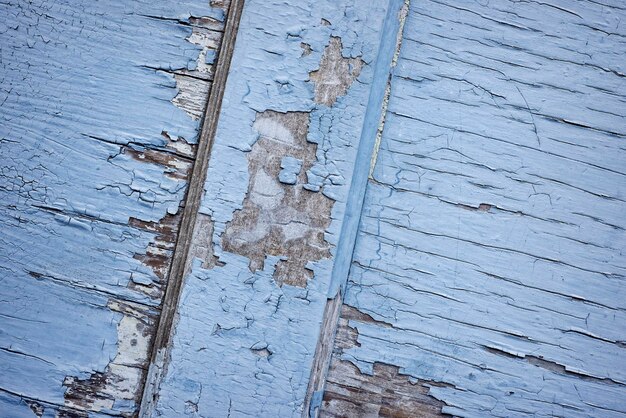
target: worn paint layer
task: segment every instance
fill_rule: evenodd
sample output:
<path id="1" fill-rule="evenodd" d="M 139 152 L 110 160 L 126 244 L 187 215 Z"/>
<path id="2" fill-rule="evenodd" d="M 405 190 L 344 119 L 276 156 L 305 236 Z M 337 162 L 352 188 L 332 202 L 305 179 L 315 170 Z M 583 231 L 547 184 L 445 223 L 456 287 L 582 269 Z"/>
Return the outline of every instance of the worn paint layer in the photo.
<path id="1" fill-rule="evenodd" d="M 222 247 L 226 251 L 246 256 L 250 261 L 250 271 L 263 270 L 265 258 L 270 255 L 285 257 L 275 267 L 273 278 L 280 286 L 284 283 L 305 288 L 307 281 L 313 276 L 313 271 L 306 268 L 307 263 L 330 257 L 329 246 L 324 237 L 325 229 L 329 226 L 333 200 L 318 191 L 307 190 L 306 174 L 316 162 L 316 144 L 307 141 L 309 112 L 297 112 L 281 113 L 266 111 L 256 117 L 253 127 L 258 132 L 259 137 L 248 154 L 249 174 L 249 188 L 241 210 L 235 212 L 222 237 Z"/>
<path id="2" fill-rule="evenodd" d="M 382 65 L 385 81 L 390 64 L 378 62 L 384 23 L 398 8 L 397 2 L 341 1 L 249 1 L 245 3 L 207 175 L 199 220 L 210 224 L 210 235 L 196 223 L 188 271 L 184 284 L 166 372 L 160 384 L 154 416 L 300 416 L 304 411 L 305 396 L 313 357 L 330 286 L 333 263 L 355 167 L 359 147 L 373 88 L 380 86 L 377 68 Z M 367 174 L 369 157 L 363 171 Z"/>
<path id="3" fill-rule="evenodd" d="M 399 373 L 399 367 L 379 362 L 374 362 L 371 374 L 363 373 L 348 360 L 342 358 L 343 352 L 359 345 L 357 328 L 350 324 L 372 323 L 388 329 L 390 324 L 376 320 L 348 305 L 343 305 L 335 341 L 335 349 L 326 382 L 320 417 L 354 417 L 358 416 L 401 417 L 434 417 L 441 416 L 441 407 L 446 405 L 429 394 L 430 387 L 445 385 L 439 382 L 423 381 Z"/>
<path id="4" fill-rule="evenodd" d="M 318 70 L 310 72 L 310 79 L 315 85 L 315 99 L 316 103 L 321 103 L 331 107 L 338 97 L 345 95 L 346 91 L 352 83 L 359 75 L 364 62 L 360 57 L 352 58 L 347 58 L 343 57 L 343 48 L 341 38 L 333 36 L 324 50 Z"/>
<path id="5" fill-rule="evenodd" d="M 205 98 L 189 92 L 206 88 L 211 79 L 210 60 L 220 35 L 224 12 L 201 1 L 93 2 L 86 4 L 62 0 L 42 2 L 3 2 L 0 6 L 0 66 L 0 280 L 3 294 L 0 303 L 0 411 L 3 416 L 131 416 L 136 412 L 156 320 L 179 223 L 180 207 L 193 161 L 198 125 L 195 108 L 203 106 Z"/>
<path id="6" fill-rule="evenodd" d="M 412 1 L 404 32 L 401 52 L 391 82 L 391 91 L 379 153 L 367 192 L 344 303 L 372 319 L 342 317 L 355 334 L 356 342 L 346 349 L 338 337 L 324 404 L 330 416 L 339 411 L 337 397 L 350 388 L 367 390 L 380 373 L 380 363 L 398 368 L 398 373 L 416 382 L 430 382 L 426 400 L 438 399 L 440 412 L 466 417 L 519 416 L 617 417 L 626 415 L 626 363 L 622 362 L 626 324 L 624 204 L 626 193 L 624 91 L 624 8 L 618 3 L 579 2 L 561 6 L 549 3 Z M 358 366 L 357 383 L 344 362 Z M 408 385 L 398 382 L 392 386 L 404 391 Z"/>

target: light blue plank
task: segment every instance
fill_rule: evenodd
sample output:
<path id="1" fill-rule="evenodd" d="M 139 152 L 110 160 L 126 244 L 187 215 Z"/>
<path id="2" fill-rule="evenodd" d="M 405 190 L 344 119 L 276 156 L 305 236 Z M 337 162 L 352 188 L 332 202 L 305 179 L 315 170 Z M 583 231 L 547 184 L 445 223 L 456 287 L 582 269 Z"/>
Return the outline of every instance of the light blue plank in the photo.
<path id="1" fill-rule="evenodd" d="M 192 163 L 179 155 L 168 137 L 194 145 L 199 123 L 171 102 L 178 90 L 173 72 L 194 69 L 201 49 L 186 39 L 192 32 L 190 16 L 223 19 L 223 12 L 202 1 L 77 2 L 60 0 L 43 2 L 8 1 L 0 5 L 0 64 L 0 285 L 0 392 L 13 395 L 0 399 L 0 416 L 22 415 L 11 396 L 40 401 L 47 409 L 67 407 L 99 411 L 112 415 L 132 414 L 146 359 L 150 334 L 165 283 L 152 267 L 141 263 L 149 246 L 157 240 L 154 224 L 177 212 L 186 187 L 185 173 Z M 106 380 L 89 393 L 70 400 L 72 381 L 97 377 L 103 372 Z M 164 160 L 147 157 L 149 152 L 160 152 Z M 160 249 L 164 258 L 170 257 L 172 247 Z"/>
<path id="2" fill-rule="evenodd" d="M 343 238 L 342 227 L 350 200 L 350 190 L 358 175 L 366 179 L 392 53 L 381 45 L 395 42 L 396 33 L 386 27 L 397 30 L 400 1 L 258 1 L 252 0 L 245 3 L 215 141 L 210 159 L 201 212 L 214 223 L 213 249 L 221 264 L 203 266 L 197 258 L 185 281 L 166 374 L 160 388 L 158 404 L 152 415 L 203 416 L 302 416 L 306 390 L 327 296 L 337 290 L 331 279 L 339 243 Z M 285 252 L 268 255 L 251 269 L 249 257 L 224 249 L 224 237 L 232 235 L 232 221 L 256 199 L 258 210 L 265 214 L 293 190 L 310 195 L 302 202 L 325 201 L 317 194 L 323 194 L 333 207 L 321 215 L 329 225 L 324 232 L 324 243 L 330 250 L 328 255 L 307 264 L 313 276 L 298 285 L 275 281 L 277 265 L 289 257 Z M 279 182 L 280 164 L 283 156 L 270 153 L 257 166 L 250 162 L 265 143 L 285 144 L 294 142 L 296 128 L 283 120 L 291 116 L 308 130 L 307 141 L 317 146 L 312 165 L 294 186 Z M 251 233 L 243 242 L 260 239 L 253 233 L 274 227 L 286 234 L 294 232 L 282 226 L 280 205 L 272 222 L 253 221 L 246 230 Z M 362 64 L 358 78 L 341 89 L 339 79 Z M 350 61 L 336 79 L 326 80 L 324 73 L 340 67 Z M 332 54 L 333 46 L 340 49 L 333 59 L 337 66 L 323 64 L 325 53 Z M 337 83 L 337 98 L 322 88 L 325 83 Z M 286 204 L 282 211 L 284 219 L 291 219 L 294 208 Z M 267 115 L 267 110 L 288 113 L 283 117 Z"/>
<path id="3" fill-rule="evenodd" d="M 358 333 L 358 345 L 344 352 L 343 358 L 357 364 L 364 373 L 371 373 L 375 361 L 394 365 L 411 378 L 439 383 L 429 393 L 446 404 L 442 411 L 458 416 L 624 416 L 626 409 L 626 366 L 624 362 L 626 249 L 624 213 L 626 187 L 624 138 L 626 127 L 623 105 L 626 85 L 623 78 L 624 8 L 588 2 L 571 3 L 463 2 L 412 2 L 404 33 L 401 53 L 393 78 L 388 112 L 374 177 L 368 189 L 345 302 L 392 327 L 352 321 Z"/>

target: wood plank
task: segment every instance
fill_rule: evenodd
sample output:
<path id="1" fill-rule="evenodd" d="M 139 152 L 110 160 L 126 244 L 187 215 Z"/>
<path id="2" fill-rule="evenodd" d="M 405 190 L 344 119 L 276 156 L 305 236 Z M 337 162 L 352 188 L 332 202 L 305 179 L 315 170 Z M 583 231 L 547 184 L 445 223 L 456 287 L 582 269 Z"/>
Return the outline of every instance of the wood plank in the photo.
<path id="1" fill-rule="evenodd" d="M 223 10 L 195 1 L 173 3 L 149 1 L 80 4 L 60 0 L 35 5 L 9 1 L 0 5 L 2 52 L 0 154 L 0 279 L 2 286 L 0 348 L 0 411 L 11 416 L 135 416 L 180 222 L 181 206 L 195 154 L 198 126 L 197 108 L 203 108 L 213 75 L 211 64 L 223 32 Z"/>
<path id="2" fill-rule="evenodd" d="M 337 293 L 332 270 L 346 215 L 358 215 L 349 202 L 363 197 L 350 187 L 356 177 L 365 184 L 392 53 L 380 47 L 382 39 L 396 34 L 384 32 L 386 20 L 397 19 L 398 1 L 372 2 L 360 0 L 311 2 L 247 1 L 244 7 L 211 153 L 188 259 L 182 264 L 186 269 L 169 348 L 159 353 L 166 371 L 152 381 L 161 382 L 153 415 L 206 416 L 301 416 L 305 411 L 308 381 L 327 299 Z"/>
<path id="3" fill-rule="evenodd" d="M 569 4 L 501 2 L 463 4 L 437 0 L 411 3 L 399 59 L 391 83 L 391 93 L 376 165 L 368 187 L 342 313 L 342 333 L 350 329 L 352 342 L 347 348 L 338 337 L 324 403 L 328 415 L 384 415 L 387 400 L 375 388 L 412 388 L 391 371 L 417 384 L 409 394 L 420 396 L 419 382 L 428 382 L 428 397 L 437 412 L 461 416 L 623 416 L 626 412 L 626 370 L 621 359 L 624 346 L 625 318 L 624 202 L 626 190 L 624 138 L 624 63 L 617 52 L 624 49 L 624 33 L 618 22 L 625 16 L 620 5 L 583 2 Z M 360 396 L 361 390 L 374 400 L 360 408 L 345 395 Z M 406 405 L 393 404 L 391 414 L 406 414 Z M 419 403 L 410 407 L 418 416 L 422 411 Z"/>

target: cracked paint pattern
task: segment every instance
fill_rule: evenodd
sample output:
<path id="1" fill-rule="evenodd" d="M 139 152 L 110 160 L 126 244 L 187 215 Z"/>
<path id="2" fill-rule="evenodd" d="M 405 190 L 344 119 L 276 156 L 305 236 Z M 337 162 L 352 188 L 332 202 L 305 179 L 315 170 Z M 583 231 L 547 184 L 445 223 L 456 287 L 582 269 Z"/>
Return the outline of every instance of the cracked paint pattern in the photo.
<path id="1" fill-rule="evenodd" d="M 399 373 L 399 367 L 379 362 L 373 364 L 371 374 L 363 373 L 348 360 L 341 358 L 344 352 L 359 345 L 357 328 L 351 325 L 362 323 L 373 323 L 386 329 L 392 326 L 386 322 L 378 321 L 348 305 L 343 305 L 336 336 L 333 356 L 325 387 L 323 402 L 320 417 L 400 417 L 434 417 L 441 416 L 440 410 L 445 404 L 429 394 L 430 387 L 446 385 L 442 383 L 421 380 Z"/>
<path id="2" fill-rule="evenodd" d="M 624 8 L 618 3 L 577 2 L 562 6 L 541 2 L 462 3 L 443 1 L 412 2 L 406 23 L 400 56 L 391 83 L 391 95 L 378 157 L 367 192 L 345 300 L 346 305 L 370 316 L 375 322 L 344 318 L 357 334 L 355 346 L 337 352 L 334 364 L 354 363 L 362 374 L 375 375 L 377 363 L 396 366 L 401 374 L 420 381 L 436 382 L 427 393 L 444 404 L 440 412 L 466 417 L 517 416 L 620 417 L 626 415 L 626 364 L 623 357 L 626 316 L 624 203 L 626 197 L 624 89 Z M 334 382 L 346 386 L 352 383 L 339 377 Z"/>
<path id="3" fill-rule="evenodd" d="M 210 47 L 194 40 L 210 26 L 218 34 L 224 11 L 210 8 L 202 1 L 98 2 L 86 4 L 63 0 L 34 2 L 5 2 L 0 5 L 0 44 L 0 108 L 0 282 L 2 289 L 0 304 L 0 410 L 4 416 L 133 416 L 136 406 L 179 221 L 180 207 L 192 163 L 199 124 L 183 108 L 180 95 L 187 87 L 178 76 L 209 74 L 207 55 Z"/>
<path id="4" fill-rule="evenodd" d="M 200 120 L 204 113 L 214 74 L 213 68 L 216 62 L 216 53 L 220 48 L 224 27 L 224 16 L 216 17 L 205 16 L 201 17 L 192 16 L 188 20 L 193 32 L 187 37 L 187 41 L 201 48 L 195 64 L 191 69 L 185 68 L 172 71 L 176 81 L 178 91 L 172 102 L 183 110 L 195 120 Z M 226 7 L 221 6 L 225 12 Z"/>
<path id="5" fill-rule="evenodd" d="M 353 174 L 363 129 L 368 123 L 365 116 L 382 73 L 385 84 L 390 63 L 378 60 L 385 21 L 396 17 L 400 2 L 340 1 L 250 1 L 245 3 L 208 170 L 200 213 L 210 218 L 212 225 L 212 252 L 221 265 L 194 260 L 184 282 L 169 360 L 153 416 L 302 416 L 309 375 L 328 293 L 332 285 L 331 274 Z M 288 193 L 307 195 L 301 204 L 321 201 L 321 212 L 326 214 L 323 237 L 315 237 L 314 243 L 330 255 L 298 262 L 298 269 L 312 272 L 303 276 L 280 273 L 281 265 L 289 262 L 289 252 L 267 250 L 246 257 L 235 245 L 237 235 L 260 227 L 255 220 L 248 225 L 252 228 L 235 233 L 234 225 L 245 226 L 244 213 L 251 213 L 254 200 L 273 206 Z M 342 47 L 334 57 L 339 60 L 363 60 L 358 79 L 350 80 L 329 105 L 315 99 L 315 84 L 309 73 L 321 70 L 320 63 L 329 44 Z M 281 183 L 279 178 L 283 156 L 303 160 L 295 185 Z M 277 138 L 298 138 L 298 147 L 285 146 Z M 279 155 L 266 155 L 269 146 L 278 146 Z M 257 180 L 264 184 L 255 197 Z M 370 160 L 366 158 L 363 170 L 367 174 Z M 268 158 L 262 165 L 254 160 Z M 330 70 L 345 67 L 329 65 Z"/>

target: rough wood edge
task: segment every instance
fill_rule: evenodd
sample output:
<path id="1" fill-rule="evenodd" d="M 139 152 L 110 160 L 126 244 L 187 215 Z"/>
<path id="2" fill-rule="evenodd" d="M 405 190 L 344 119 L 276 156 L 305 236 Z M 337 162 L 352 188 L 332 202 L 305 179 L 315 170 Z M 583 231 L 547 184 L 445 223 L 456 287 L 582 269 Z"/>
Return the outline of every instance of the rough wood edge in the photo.
<path id="1" fill-rule="evenodd" d="M 175 315 L 179 301 L 184 277 L 185 267 L 191 245 L 194 227 L 201 202 L 212 146 L 216 132 L 227 79 L 233 54 L 242 11 L 245 0 L 232 0 L 226 19 L 226 24 L 215 70 L 213 83 L 207 102 L 200 134 L 195 162 L 190 179 L 178 238 L 168 277 L 167 287 L 163 299 L 161 312 L 152 347 L 149 369 L 143 384 L 143 394 L 139 413 L 140 417 L 149 417 L 155 405 L 161 380 L 164 374 Z"/>
<path id="2" fill-rule="evenodd" d="M 336 296 L 332 299 L 328 299 L 325 307 L 321 329 L 314 357 L 302 415 L 304 417 L 317 417 L 320 411 L 326 380 L 331 359 L 343 301 L 340 289 Z"/>

